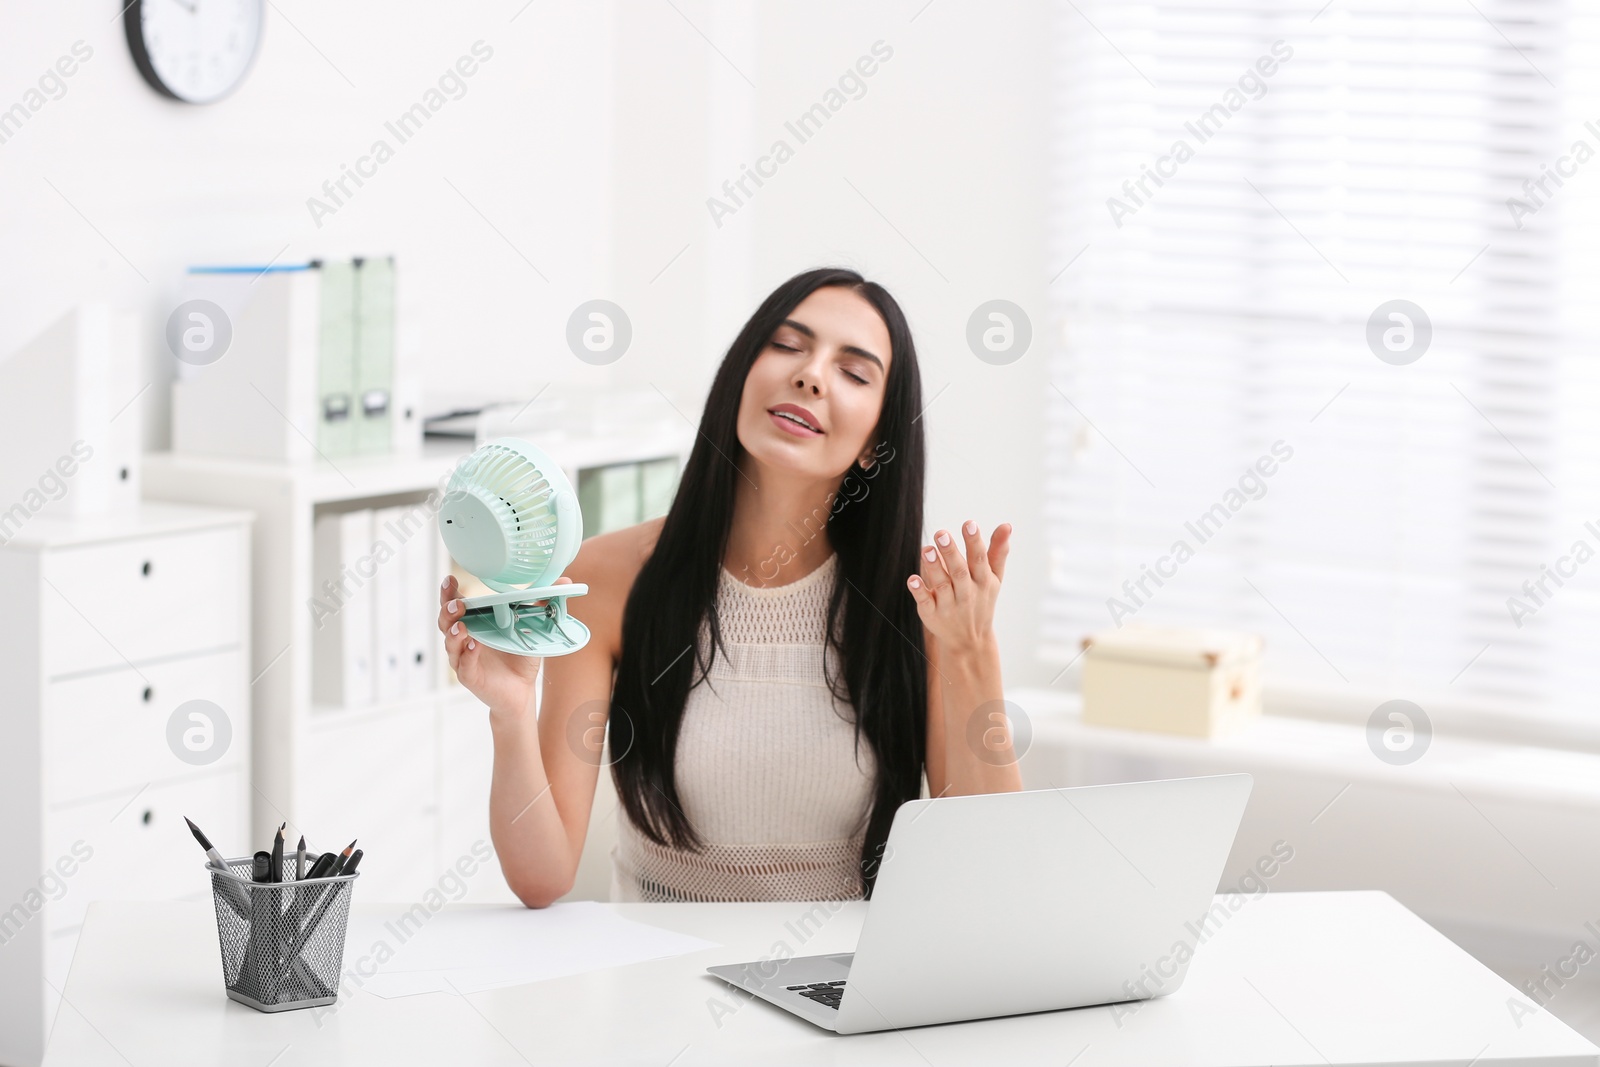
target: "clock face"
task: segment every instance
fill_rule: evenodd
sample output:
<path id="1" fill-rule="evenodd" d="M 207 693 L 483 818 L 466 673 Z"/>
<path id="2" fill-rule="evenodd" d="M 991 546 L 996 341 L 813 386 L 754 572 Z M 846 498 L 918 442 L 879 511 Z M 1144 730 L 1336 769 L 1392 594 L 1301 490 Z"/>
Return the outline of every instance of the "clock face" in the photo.
<path id="1" fill-rule="evenodd" d="M 241 82 L 256 53 L 260 37 L 265 0 L 134 0 L 124 12 L 125 29 L 135 62 L 146 81 L 166 96 L 189 103 L 209 103 L 225 96 Z"/>

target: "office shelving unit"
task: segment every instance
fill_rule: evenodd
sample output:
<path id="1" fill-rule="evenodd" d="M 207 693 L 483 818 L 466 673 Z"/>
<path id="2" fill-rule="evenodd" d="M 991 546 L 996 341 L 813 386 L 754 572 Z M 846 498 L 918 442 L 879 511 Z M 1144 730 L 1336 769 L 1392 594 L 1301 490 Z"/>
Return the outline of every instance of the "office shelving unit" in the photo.
<path id="1" fill-rule="evenodd" d="M 142 472 L 146 497 L 238 507 L 255 513 L 251 666 L 253 715 L 251 841 L 259 846 L 285 820 L 316 849 L 337 849 L 358 835 L 365 850 L 362 895 L 367 900 L 418 900 L 479 840 L 489 841 L 487 811 L 491 742 L 481 705 L 452 679 L 440 655 L 434 690 L 353 708 L 316 704 L 312 698 L 313 533 L 319 513 L 420 502 L 442 490 L 455 463 L 471 450 L 469 441 L 428 441 L 413 455 L 347 457 L 331 462 L 279 463 L 166 453 L 146 455 Z M 688 426 L 588 439 L 564 436 L 540 443 L 560 461 L 575 484 L 582 470 L 687 454 L 693 431 Z M 479 878 L 466 899 L 511 899 L 499 878 Z"/>

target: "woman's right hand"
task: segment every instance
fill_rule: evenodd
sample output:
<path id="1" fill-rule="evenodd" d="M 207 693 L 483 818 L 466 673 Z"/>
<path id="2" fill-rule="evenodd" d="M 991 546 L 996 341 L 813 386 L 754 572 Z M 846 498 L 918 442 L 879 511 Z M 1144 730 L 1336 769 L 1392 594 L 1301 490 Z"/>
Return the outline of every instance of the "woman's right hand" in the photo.
<path id="1" fill-rule="evenodd" d="M 539 657 L 514 655 L 490 648 L 472 638 L 462 621 L 464 610 L 456 577 L 451 575 L 445 579 L 440 592 L 439 628 L 443 634 L 449 663 L 461 683 L 489 708 L 493 717 L 510 719 L 533 714 L 535 687 L 542 661 Z M 569 583 L 570 579 L 562 576 L 555 584 Z"/>

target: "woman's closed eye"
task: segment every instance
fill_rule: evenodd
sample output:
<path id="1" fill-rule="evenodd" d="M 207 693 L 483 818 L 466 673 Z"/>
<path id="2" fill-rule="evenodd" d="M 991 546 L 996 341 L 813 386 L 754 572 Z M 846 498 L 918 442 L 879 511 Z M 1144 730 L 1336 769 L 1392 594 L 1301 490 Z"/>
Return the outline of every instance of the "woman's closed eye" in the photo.
<path id="1" fill-rule="evenodd" d="M 800 353 L 803 349 L 779 340 L 772 340 L 769 346 L 783 351 L 793 353 Z M 870 384 L 868 379 L 844 367 L 844 374 L 857 384 L 865 385 Z"/>

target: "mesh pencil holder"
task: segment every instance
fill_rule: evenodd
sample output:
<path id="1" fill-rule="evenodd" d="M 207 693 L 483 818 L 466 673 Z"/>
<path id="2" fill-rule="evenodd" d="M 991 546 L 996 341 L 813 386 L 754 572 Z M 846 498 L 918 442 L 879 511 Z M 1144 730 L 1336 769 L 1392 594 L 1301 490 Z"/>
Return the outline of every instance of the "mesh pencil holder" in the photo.
<path id="1" fill-rule="evenodd" d="M 265 1013 L 331 1004 L 337 997 L 353 882 L 361 873 L 295 881 L 292 858 L 286 866 L 284 883 L 258 883 L 251 880 L 253 858 L 228 859 L 229 873 L 210 868 L 226 996 Z"/>

